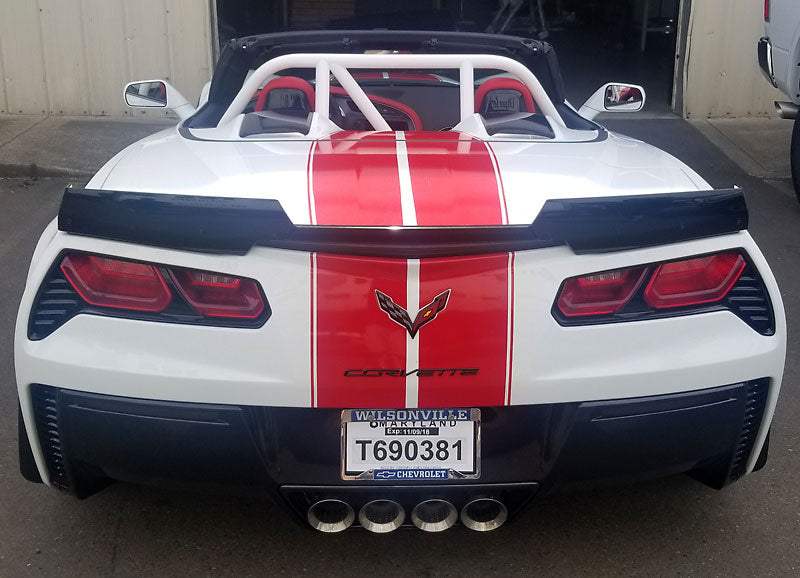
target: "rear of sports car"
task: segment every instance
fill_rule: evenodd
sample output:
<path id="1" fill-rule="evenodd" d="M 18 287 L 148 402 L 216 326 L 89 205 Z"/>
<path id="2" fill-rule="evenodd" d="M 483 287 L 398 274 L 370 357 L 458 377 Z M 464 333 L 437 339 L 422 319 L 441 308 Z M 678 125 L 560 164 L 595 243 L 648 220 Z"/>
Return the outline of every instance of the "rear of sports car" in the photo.
<path id="1" fill-rule="evenodd" d="M 67 188 L 57 220 L 46 229 L 34 253 L 17 321 L 15 355 L 20 411 L 20 459 L 23 476 L 83 498 L 114 481 L 241 491 L 274 498 L 319 531 L 334 532 L 353 526 L 384 533 L 405 525 L 438 532 L 460 523 L 473 530 L 492 530 L 547 492 L 687 473 L 718 489 L 763 466 L 784 366 L 786 329 L 780 293 L 766 260 L 747 231 L 747 209 L 740 189 L 714 190 L 686 165 L 647 144 L 609 133 L 568 107 L 552 75 L 550 94 L 530 70 L 545 80 L 554 67 L 549 47 L 531 40 L 437 34 L 436 42 L 403 32 L 393 53 L 371 54 L 386 39 L 347 33 L 347 54 L 290 54 L 235 67 L 237 90 L 210 89 L 208 104 L 178 127 L 142 140 L 116 156 L 83 188 Z M 312 75 L 281 80 L 281 112 L 269 110 L 268 85 L 276 71 L 311 67 Z M 306 42 L 299 34 L 237 43 L 228 53 L 268 54 L 262 43 Z M 414 118 L 375 93 L 376 81 L 394 96 L 416 94 Z M 381 69 L 459 70 L 460 82 L 431 75 L 364 74 Z M 502 47 L 502 55 L 439 54 L 449 41 L 457 52 L 479 41 Z M 473 67 L 507 71 L 494 89 L 475 87 Z M 455 126 L 430 105 L 430 90 L 448 100 Z M 338 109 L 342 126 L 370 124 L 374 130 L 344 130 L 329 119 Z M 373 85 L 366 93 L 346 70 L 349 65 Z M 412 40 L 433 54 L 403 53 Z M 285 103 L 298 104 L 303 114 L 287 119 Z M 531 60 L 525 66 L 507 56 L 515 50 Z M 509 115 L 507 103 L 527 107 Z"/>
<path id="2" fill-rule="evenodd" d="M 537 213 L 530 226 L 509 225 L 509 212 L 524 212 L 522 199 L 511 194 L 516 176 L 506 146 L 456 138 L 369 134 L 305 147 L 303 177 L 309 184 L 300 196 L 308 218 L 301 224 L 293 223 L 277 200 L 68 188 L 58 219 L 45 232 L 35 252 L 17 324 L 16 363 L 22 421 L 21 462 L 25 477 L 85 497 L 112 480 L 250 490 L 284 502 L 317 529 L 335 531 L 354 524 L 385 532 L 405 523 L 436 532 L 460 521 L 472 529 L 493 529 L 538 495 L 558 489 L 688 473 L 719 488 L 762 466 L 783 367 L 786 328 L 780 295 L 765 259 L 746 230 L 747 212 L 740 190 L 574 198 L 527 203 Z"/>

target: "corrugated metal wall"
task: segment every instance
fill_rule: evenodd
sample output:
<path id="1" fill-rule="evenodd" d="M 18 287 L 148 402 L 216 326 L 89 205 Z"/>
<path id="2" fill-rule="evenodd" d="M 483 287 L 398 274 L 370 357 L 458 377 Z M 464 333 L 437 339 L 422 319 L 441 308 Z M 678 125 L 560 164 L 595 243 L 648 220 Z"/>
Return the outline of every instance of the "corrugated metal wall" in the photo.
<path id="1" fill-rule="evenodd" d="M 780 92 L 771 87 L 761 73 L 757 63 L 756 42 L 764 34 L 763 11 L 763 0 L 692 0 L 687 65 L 684 74 L 685 85 L 684 106 L 684 115 L 691 118 L 718 117 L 774 116 L 773 100 L 785 98 Z"/>
<path id="2" fill-rule="evenodd" d="M 121 90 L 126 81 L 139 79 L 164 78 L 170 81 L 193 102 L 212 73 L 211 0 L 0 0 L 0 113 L 103 115 L 121 116 L 134 114 L 122 103 Z M 755 43 L 763 33 L 762 0 L 692 0 L 687 65 L 685 71 L 684 115 L 688 117 L 739 117 L 773 115 L 772 101 L 782 96 L 768 85 L 758 70 Z"/>
<path id="3" fill-rule="evenodd" d="M 168 79 L 191 101 L 196 101 L 202 87 L 210 78 L 212 70 L 210 8 L 207 0 L 0 0 L 0 112 L 35 114 L 104 115 L 132 115 L 133 111 L 125 107 L 122 98 L 123 85 L 130 80 L 160 78 Z"/>

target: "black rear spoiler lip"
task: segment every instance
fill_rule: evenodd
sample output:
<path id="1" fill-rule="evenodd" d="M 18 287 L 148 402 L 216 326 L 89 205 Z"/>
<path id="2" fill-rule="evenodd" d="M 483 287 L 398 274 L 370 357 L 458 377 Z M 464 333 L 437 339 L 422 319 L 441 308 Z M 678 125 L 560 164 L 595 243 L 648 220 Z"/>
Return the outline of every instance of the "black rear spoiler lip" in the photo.
<path id="1" fill-rule="evenodd" d="M 58 218 L 59 230 L 72 234 L 171 249 L 209 253 L 244 255 L 254 246 L 260 246 L 312 252 L 398 258 L 429 258 L 506 252 L 567 245 L 576 253 L 598 253 L 637 249 L 734 233 L 747 229 L 749 217 L 742 189 L 737 189 L 547 200 L 533 223 L 526 225 L 448 227 L 363 227 L 294 225 L 277 200 L 148 193 L 66 188 Z"/>

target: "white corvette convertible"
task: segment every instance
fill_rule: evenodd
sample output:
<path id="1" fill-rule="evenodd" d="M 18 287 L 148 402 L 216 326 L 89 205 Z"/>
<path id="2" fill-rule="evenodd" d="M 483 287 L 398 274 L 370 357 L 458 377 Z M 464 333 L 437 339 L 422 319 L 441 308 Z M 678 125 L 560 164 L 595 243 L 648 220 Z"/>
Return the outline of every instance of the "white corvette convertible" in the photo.
<path id="1" fill-rule="evenodd" d="M 23 476 L 84 498 L 113 480 L 245 490 L 280 500 L 319 530 L 333 533 L 353 525 L 384 533 L 406 524 L 428 531 L 442 531 L 459 522 L 474 530 L 492 530 L 537 497 L 562 488 L 687 473 L 718 489 L 763 466 L 784 365 L 786 328 L 780 293 L 765 258 L 747 231 L 748 213 L 740 189 L 714 190 L 691 168 L 651 145 L 609 132 L 592 120 L 599 111 L 640 110 L 645 96 L 641 87 L 611 83 L 601 88 L 578 112 L 566 102 L 553 47 L 529 39 L 461 33 L 319 32 L 256 36 L 230 41 L 197 110 L 162 80 L 131 83 L 124 92 L 130 106 L 169 107 L 182 119 L 178 126 L 139 141 L 112 158 L 84 188 L 67 188 L 58 217 L 46 228 L 35 250 L 16 326 L 15 356 L 20 410 L 20 462 Z"/>

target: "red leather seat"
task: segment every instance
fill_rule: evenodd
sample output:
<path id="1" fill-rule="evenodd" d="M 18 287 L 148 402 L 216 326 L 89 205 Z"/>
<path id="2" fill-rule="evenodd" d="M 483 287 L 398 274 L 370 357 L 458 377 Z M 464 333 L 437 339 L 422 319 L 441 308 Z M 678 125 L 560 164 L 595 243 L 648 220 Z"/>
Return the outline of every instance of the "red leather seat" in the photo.
<path id="1" fill-rule="evenodd" d="M 533 98 L 527 87 L 520 81 L 513 78 L 500 77 L 489 79 L 482 83 L 476 91 L 474 101 L 476 113 L 483 110 L 486 98 L 492 90 L 512 90 L 520 93 L 526 108 L 525 112 L 535 113 L 535 106 Z"/>
<path id="2" fill-rule="evenodd" d="M 273 89 L 295 89 L 303 92 L 310 106 L 312 111 L 315 110 L 315 91 L 311 84 L 307 81 L 298 77 L 286 76 L 272 79 L 258 92 L 257 99 L 254 110 L 259 111 L 265 110 L 269 94 Z"/>

